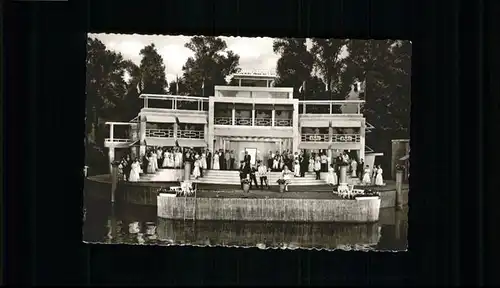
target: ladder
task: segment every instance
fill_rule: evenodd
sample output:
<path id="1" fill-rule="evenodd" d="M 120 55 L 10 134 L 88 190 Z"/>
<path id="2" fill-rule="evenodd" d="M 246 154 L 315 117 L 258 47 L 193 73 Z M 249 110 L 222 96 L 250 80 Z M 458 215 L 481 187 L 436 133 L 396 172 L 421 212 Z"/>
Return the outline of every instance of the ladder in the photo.
<path id="1" fill-rule="evenodd" d="M 194 192 L 194 196 L 188 196 L 188 192 L 184 194 L 184 204 L 183 217 L 184 221 L 187 220 L 191 220 L 196 221 L 196 217 L 197 197 L 197 183 L 192 183 Z M 192 211 L 192 215 L 189 215 L 188 211 L 188 207 L 190 207 Z M 189 202 L 188 200 L 189 197 Z"/>

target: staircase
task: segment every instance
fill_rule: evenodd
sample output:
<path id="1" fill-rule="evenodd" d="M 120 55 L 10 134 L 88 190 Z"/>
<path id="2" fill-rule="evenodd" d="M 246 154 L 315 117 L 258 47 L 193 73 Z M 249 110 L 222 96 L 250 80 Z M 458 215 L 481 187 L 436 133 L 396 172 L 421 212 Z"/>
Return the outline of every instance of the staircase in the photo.
<path id="1" fill-rule="evenodd" d="M 191 180 L 197 183 L 206 184 L 238 185 L 240 185 L 239 171 L 233 170 L 204 170 L 204 177 L 195 180 L 192 176 L 190 180 Z M 183 181 L 184 173 L 184 169 L 162 169 L 154 174 L 142 174 L 140 180 L 142 182 L 179 182 Z M 292 180 L 292 185 L 299 186 L 326 185 L 327 172 L 322 172 L 320 176 L 322 180 L 316 180 L 316 176 L 314 172 L 306 172 L 304 177 L 294 177 Z M 268 181 L 269 185 L 276 185 L 276 181 L 281 177 L 281 172 L 270 172 L 268 175 Z M 348 184 L 358 185 L 360 181 L 358 178 L 352 178 L 348 176 Z M 260 183 L 259 176 L 256 180 Z"/>

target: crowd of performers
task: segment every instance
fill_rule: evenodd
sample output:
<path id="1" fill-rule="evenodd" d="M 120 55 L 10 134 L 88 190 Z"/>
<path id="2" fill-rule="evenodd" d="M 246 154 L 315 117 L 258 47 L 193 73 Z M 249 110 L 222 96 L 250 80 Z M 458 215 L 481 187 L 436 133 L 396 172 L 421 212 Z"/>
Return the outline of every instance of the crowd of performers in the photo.
<path id="1" fill-rule="evenodd" d="M 124 180 L 133 182 L 138 181 L 142 173 L 151 174 L 162 168 L 172 168 L 183 169 L 186 162 L 190 163 L 192 176 L 196 179 L 202 178 L 205 170 L 240 170 L 240 179 L 250 179 L 252 188 L 254 183 L 257 188 L 269 187 L 268 178 L 269 172 L 281 172 L 281 178 L 286 181 L 285 187 L 286 191 L 293 177 L 305 177 L 305 172 L 315 172 L 317 180 L 321 179 L 321 172 L 328 172 L 326 182 L 331 185 L 337 185 L 340 177 L 340 166 L 347 166 L 347 173 L 352 178 L 359 178 L 362 185 L 374 185 L 383 186 L 383 171 L 380 165 L 374 165 L 373 170 L 361 159 L 357 160 L 344 151 L 333 159 L 329 159 L 326 152 L 307 153 L 302 150 L 298 152 L 285 151 L 270 151 L 252 165 L 251 156 L 245 151 L 240 164 L 236 165 L 237 159 L 233 150 L 217 150 L 213 153 L 207 149 L 201 149 L 173 147 L 155 147 L 148 149 L 143 156 L 132 160 L 130 155 L 123 156 L 119 168 Z"/>

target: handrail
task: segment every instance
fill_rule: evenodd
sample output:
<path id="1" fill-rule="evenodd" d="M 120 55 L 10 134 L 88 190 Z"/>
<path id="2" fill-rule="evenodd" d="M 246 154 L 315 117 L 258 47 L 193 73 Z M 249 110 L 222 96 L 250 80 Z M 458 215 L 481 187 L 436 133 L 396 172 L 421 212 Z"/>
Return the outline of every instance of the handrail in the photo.
<path id="1" fill-rule="evenodd" d="M 360 104 L 365 103 L 365 100 L 299 100 L 299 105 L 302 104 L 322 105 L 329 105 L 330 103 L 335 104 L 341 105 L 344 104 Z"/>
<path id="2" fill-rule="evenodd" d="M 360 134 L 333 134 L 332 137 L 332 142 L 337 143 L 359 143 L 360 141 Z"/>
<path id="3" fill-rule="evenodd" d="M 178 131 L 177 129 L 177 138 L 192 139 L 204 139 L 204 131 L 190 130 L 183 129 L 179 129 Z"/>
<path id="4" fill-rule="evenodd" d="M 131 139 L 117 138 L 112 138 L 114 139 L 109 138 L 105 138 L 105 142 L 109 142 L 114 143 L 114 142 L 121 143 L 125 143 L 132 142 L 135 141 Z"/>
<path id="5" fill-rule="evenodd" d="M 318 134 L 312 133 L 314 134 L 308 133 L 305 133 L 301 134 L 301 141 L 306 142 L 329 142 L 329 134 Z"/>
<path id="6" fill-rule="evenodd" d="M 173 129 L 146 129 L 145 137 L 151 137 L 168 138 L 172 138 L 174 137 L 174 133 Z"/>
<path id="7" fill-rule="evenodd" d="M 144 99 L 144 98 L 149 99 L 168 100 L 177 99 L 184 100 L 199 101 L 208 102 L 208 98 L 207 97 L 197 96 L 189 96 L 179 95 L 159 94 L 142 94 L 138 97 Z"/>
<path id="8" fill-rule="evenodd" d="M 214 117 L 214 124 L 217 125 L 232 125 L 232 117 Z"/>

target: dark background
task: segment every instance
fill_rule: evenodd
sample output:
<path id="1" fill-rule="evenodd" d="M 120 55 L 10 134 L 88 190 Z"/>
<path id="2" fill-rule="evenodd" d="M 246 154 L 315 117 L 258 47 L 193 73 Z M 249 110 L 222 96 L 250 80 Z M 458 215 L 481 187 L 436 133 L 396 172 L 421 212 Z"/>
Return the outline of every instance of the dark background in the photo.
<path id="1" fill-rule="evenodd" d="M 7 161 L 4 179 L 6 232 L 2 255 L 6 255 L 4 279 L 9 284 L 46 285 L 52 284 L 71 285 L 125 284 L 130 285 L 330 285 L 334 284 L 387 285 L 433 284 L 438 285 L 477 285 L 499 281 L 491 277 L 495 266 L 486 265 L 484 250 L 490 247 L 485 239 L 487 219 L 495 219 L 487 208 L 486 189 L 493 189 L 495 169 L 490 166 L 498 155 L 498 147 L 486 147 L 497 134 L 499 122 L 490 117 L 498 106 L 498 96 L 489 98 L 499 81 L 481 64 L 492 63 L 495 50 L 493 43 L 492 16 L 499 15 L 492 2 L 474 1 L 305 1 L 278 0 L 268 1 L 207 0 L 151 1 L 100 1 L 41 2 L 5 2 L 2 7 L 4 26 L 4 85 L 4 156 Z M 413 43 L 412 76 L 412 140 L 409 253 L 387 253 L 261 250 L 247 249 L 86 245 L 81 242 L 82 169 L 84 158 L 85 47 L 87 31 L 117 33 L 298 37 L 385 38 L 411 39 Z"/>

